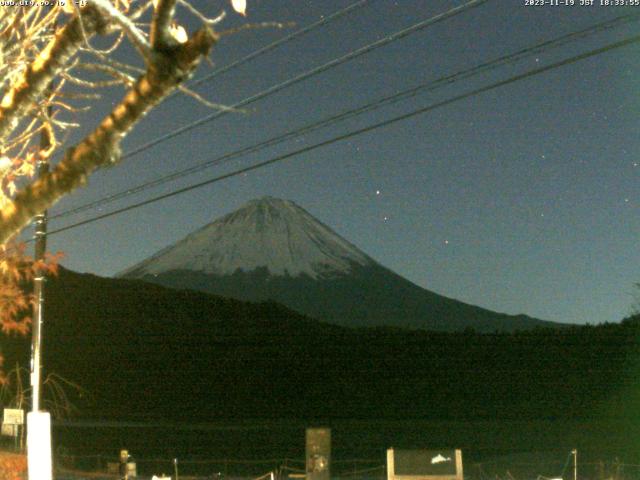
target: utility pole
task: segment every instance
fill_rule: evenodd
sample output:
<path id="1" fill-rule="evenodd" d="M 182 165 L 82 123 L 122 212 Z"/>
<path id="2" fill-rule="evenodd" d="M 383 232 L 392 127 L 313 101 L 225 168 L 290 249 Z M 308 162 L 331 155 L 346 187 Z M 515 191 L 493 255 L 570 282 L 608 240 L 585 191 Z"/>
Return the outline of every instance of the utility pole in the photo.
<path id="1" fill-rule="evenodd" d="M 46 277 L 44 269 L 35 271 L 34 280 L 34 294 L 35 298 L 32 327 L 31 370 L 32 408 L 27 417 L 27 447 L 29 480 L 52 480 L 51 422 L 49 413 L 40 410 L 41 402 L 41 359 L 42 327 L 44 319 L 44 298 Z M 35 249 L 34 260 L 38 262 L 44 260 L 46 248 L 47 220 L 47 212 L 46 210 L 34 217 L 35 237 Z M 46 158 L 40 157 L 37 162 L 36 173 L 39 178 L 49 174 L 49 164 Z M 40 138 L 40 151 L 45 152 L 51 146 L 51 139 L 47 130 L 43 128 Z M 51 116 L 51 107 L 49 106 L 46 112 Z"/>
<path id="2" fill-rule="evenodd" d="M 32 329 L 31 368 L 32 403 L 32 412 L 38 412 L 40 409 L 41 393 L 40 389 L 41 383 L 41 352 L 43 315 L 44 305 L 44 291 L 46 279 L 45 275 L 43 271 L 37 271 L 34 278 L 34 295 L 35 299 Z M 34 217 L 35 237 L 35 253 L 34 258 L 36 262 L 43 260 L 46 251 L 47 217 L 47 212 L 46 210 Z M 38 160 L 36 171 L 38 178 L 42 177 L 49 173 L 49 163 L 45 160 Z M 48 134 L 44 129 L 40 138 L 40 148 L 42 152 L 50 146 L 50 140 Z"/>
<path id="3" fill-rule="evenodd" d="M 577 480 L 577 453 L 578 455 L 577 449 L 573 449 L 572 452 L 574 460 L 574 480 Z"/>

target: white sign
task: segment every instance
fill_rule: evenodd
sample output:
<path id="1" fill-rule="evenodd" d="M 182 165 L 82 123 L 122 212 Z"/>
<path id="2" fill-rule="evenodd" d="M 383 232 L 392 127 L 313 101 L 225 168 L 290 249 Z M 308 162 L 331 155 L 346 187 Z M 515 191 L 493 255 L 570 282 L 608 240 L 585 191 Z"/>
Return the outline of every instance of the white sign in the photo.
<path id="1" fill-rule="evenodd" d="M 18 426 L 9 424 L 3 423 L 1 428 L 0 430 L 0 434 L 4 436 L 8 436 L 17 437 L 18 435 Z"/>
<path id="2" fill-rule="evenodd" d="M 9 425 L 24 425 L 24 411 L 21 409 L 11 409 L 5 408 L 4 410 L 3 423 Z"/>
<path id="3" fill-rule="evenodd" d="M 438 455 L 432 458 L 431 460 L 431 464 L 436 464 L 446 462 L 451 462 L 451 457 L 445 457 L 441 454 L 438 454 Z"/>

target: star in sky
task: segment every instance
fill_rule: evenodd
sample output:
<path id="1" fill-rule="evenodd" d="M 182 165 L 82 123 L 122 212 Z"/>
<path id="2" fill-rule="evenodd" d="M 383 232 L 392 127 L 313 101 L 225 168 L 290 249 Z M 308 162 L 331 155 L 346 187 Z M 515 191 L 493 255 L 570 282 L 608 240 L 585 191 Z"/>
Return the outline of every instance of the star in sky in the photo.
<path id="1" fill-rule="evenodd" d="M 627 47 L 581 61 L 453 103 L 362 137 L 350 137 L 328 149 L 274 166 L 199 190 L 51 237 L 51 248 L 68 251 L 65 267 L 108 276 L 135 263 L 254 198 L 270 195 L 294 200 L 330 226 L 344 225 L 339 232 L 391 269 L 423 287 L 494 310 L 571 323 L 618 321 L 626 314 L 629 302 L 623 287 L 638 281 L 638 252 L 632 249 L 640 220 L 636 214 L 640 151 L 636 131 L 635 83 L 638 51 Z M 59 203 L 53 213 L 100 198 L 102 192 L 118 191 L 210 157 L 212 150 L 230 152 L 247 146 L 243 137 L 271 136 L 410 88 L 424 81 L 455 74 L 498 57 L 620 15 L 612 9 L 531 10 L 524 14 L 520 2 L 487 2 L 484 6 L 395 42 L 296 86 L 276 98 L 250 106 L 246 114 L 227 115 L 212 128 L 201 129 L 140 154 L 140 160 L 100 173 L 100 179 Z M 229 102 L 255 94 L 408 25 L 446 10 L 451 2 L 435 0 L 371 2 L 315 35 L 304 36 L 211 83 L 202 83 L 201 92 Z M 382 111 L 371 110 L 356 123 L 332 126 L 331 137 L 467 92 L 516 73 L 505 65 L 492 76 L 452 83 L 428 97 L 418 96 Z M 250 21 L 293 20 L 301 28 L 345 6 L 333 0 L 306 2 L 256 2 Z M 127 139 L 130 149 L 165 131 L 161 126 L 196 121 L 202 113 L 178 98 L 154 110 L 150 120 Z M 578 42 L 529 57 L 522 73 L 637 33 L 629 24 L 622 30 L 601 31 L 588 45 Z M 214 53 L 215 60 L 224 66 L 290 32 L 260 32 L 227 38 Z M 474 262 L 465 262 L 465 275 L 493 272 L 491 282 L 451 282 L 458 249 Z M 530 247 L 531 230 L 543 225 L 557 235 L 539 239 L 534 253 Z M 595 254 L 605 239 L 620 248 L 607 258 L 608 269 Z M 462 235 L 449 227 L 469 225 L 470 245 L 451 247 Z M 505 235 L 517 239 L 511 249 L 486 255 Z M 241 167 L 271 158 L 271 153 L 259 153 L 242 161 Z M 455 240 L 438 237 L 431 255 L 421 255 L 434 245 L 433 232 L 451 232 Z M 300 136 L 282 150 L 294 149 L 313 139 Z M 361 181 L 365 199 L 354 196 L 354 177 Z M 541 268 L 538 252 L 545 252 L 549 268 Z M 462 48 L 470 38 L 475 42 L 473 52 Z M 621 218 L 611 216 L 610 205 L 617 205 Z M 557 249 L 558 239 L 577 248 Z M 428 57 L 421 55 L 425 44 L 431 45 Z M 611 88 L 602 88 L 605 71 Z M 87 126 L 102 120 L 88 118 Z M 140 230 L 139 224 L 158 225 Z M 136 241 L 122 242 L 123 234 Z M 500 268 L 507 263 L 518 268 Z"/>

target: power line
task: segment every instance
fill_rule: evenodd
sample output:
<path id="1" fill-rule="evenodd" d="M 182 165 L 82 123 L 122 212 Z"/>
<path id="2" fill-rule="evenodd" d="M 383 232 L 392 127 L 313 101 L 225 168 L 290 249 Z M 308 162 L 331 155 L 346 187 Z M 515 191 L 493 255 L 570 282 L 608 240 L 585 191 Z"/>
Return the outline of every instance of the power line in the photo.
<path id="1" fill-rule="evenodd" d="M 348 14 L 357 9 L 365 6 L 373 0 L 360 0 L 352 4 L 302 28 L 271 43 L 241 58 L 215 70 L 209 74 L 201 78 L 189 83 L 189 87 L 194 87 L 211 80 L 225 73 L 273 50 L 322 26 L 340 18 Z M 139 153 L 136 148 L 135 150 L 125 153 L 122 158 L 127 158 L 135 155 Z M 166 101 L 178 95 L 181 91 L 175 90 L 164 100 Z"/>
<path id="2" fill-rule="evenodd" d="M 491 0 L 471 0 L 464 4 L 450 9 L 360 48 L 328 62 L 275 85 L 242 100 L 230 106 L 226 109 L 208 115 L 179 128 L 173 130 L 142 145 L 122 155 L 122 159 L 130 158 L 158 144 L 180 135 L 197 127 L 227 114 L 234 109 L 238 109 L 281 91 L 314 76 L 324 72 L 405 37 L 452 17 L 479 6 Z"/>
<path id="3" fill-rule="evenodd" d="M 202 83 L 207 82 L 228 71 L 238 67 L 254 59 L 271 51 L 280 46 L 306 34 L 351 12 L 368 4 L 372 0 L 360 0 L 313 23 L 269 44 L 229 64 L 219 68 L 207 75 L 190 83 L 190 87 L 196 86 Z M 179 92 L 174 92 L 171 96 L 175 95 Z"/>
<path id="4" fill-rule="evenodd" d="M 418 95 L 471 77 L 549 50 L 603 31 L 617 27 L 640 19 L 640 13 L 618 16 L 613 19 L 531 46 L 451 75 L 445 76 L 380 99 L 357 108 L 351 109 L 279 135 L 245 148 L 231 152 L 188 168 L 179 170 L 136 186 L 51 216 L 52 219 L 68 216 L 118 200 L 143 191 L 229 161 L 300 136 L 336 123 Z"/>
<path id="5" fill-rule="evenodd" d="M 545 72 L 602 54 L 606 52 L 640 42 L 640 34 L 615 43 L 541 67 L 529 71 L 509 78 L 430 105 L 399 116 L 358 129 L 344 134 L 270 159 L 241 169 L 158 196 L 114 211 L 78 222 L 49 232 L 48 235 L 52 235 L 113 216 L 193 190 L 288 159 L 353 137 L 368 132 L 397 123 L 468 98 L 490 91 Z"/>

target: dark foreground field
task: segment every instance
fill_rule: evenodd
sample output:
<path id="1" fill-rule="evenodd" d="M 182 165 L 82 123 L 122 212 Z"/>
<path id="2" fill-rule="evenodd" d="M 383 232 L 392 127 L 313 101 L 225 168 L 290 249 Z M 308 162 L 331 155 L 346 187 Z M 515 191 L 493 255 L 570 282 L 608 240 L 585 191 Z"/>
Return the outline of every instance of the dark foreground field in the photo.
<path id="1" fill-rule="evenodd" d="M 116 457 L 120 448 L 128 448 L 139 461 L 142 469 L 177 458 L 195 462 L 191 468 L 231 473 L 251 459 L 251 474 L 274 470 L 285 458 L 302 459 L 306 426 L 328 425 L 334 432 L 334 460 L 346 461 L 352 472 L 363 458 L 370 469 L 383 465 L 387 447 L 461 447 L 471 468 L 480 461 L 484 472 L 497 457 L 524 458 L 536 452 L 550 452 L 564 464 L 568 452 L 578 447 L 582 462 L 607 473 L 598 461 L 640 465 L 640 318 L 630 318 L 623 323 L 505 333 L 411 331 L 397 328 L 353 329 L 316 321 L 271 302 L 252 304 L 196 292 L 174 290 L 137 281 L 105 279 L 63 271 L 58 279 L 49 281 L 44 347 L 44 374 L 54 373 L 82 386 L 84 393 L 67 392 L 77 408 L 66 423 L 58 423 L 54 430 L 55 451 L 75 463 L 93 465 Z M 27 364 L 29 345 L 24 339 L 4 339 L 5 365 Z"/>
<path id="2" fill-rule="evenodd" d="M 333 471 L 336 476 L 381 476 L 387 448 L 432 448 L 455 447 L 463 450 L 466 474 L 473 478 L 495 477 L 508 478 L 507 470 L 517 479 L 535 479 L 539 474 L 555 479 L 563 473 L 566 480 L 573 473 L 567 468 L 568 455 L 573 448 L 578 448 L 580 472 L 583 478 L 600 479 L 604 473 L 623 468 L 627 478 L 638 478 L 640 454 L 637 448 L 637 431 L 634 425 L 625 422 L 563 419 L 559 420 L 498 421 L 478 420 L 454 421 L 361 421 L 336 420 L 320 424 L 332 428 L 333 446 Z M 184 424 L 111 424 L 83 422 L 55 428 L 55 441 L 61 460 L 78 467 L 92 469 L 115 460 L 120 448 L 127 448 L 135 458 L 141 473 L 168 472 L 172 464 L 172 459 L 177 458 L 184 473 L 204 475 L 219 472 L 228 476 L 258 476 L 270 471 L 293 471 L 304 467 L 304 433 L 306 427 L 319 424 L 302 421 L 283 421 L 248 420 L 241 422 L 192 425 Z"/>

